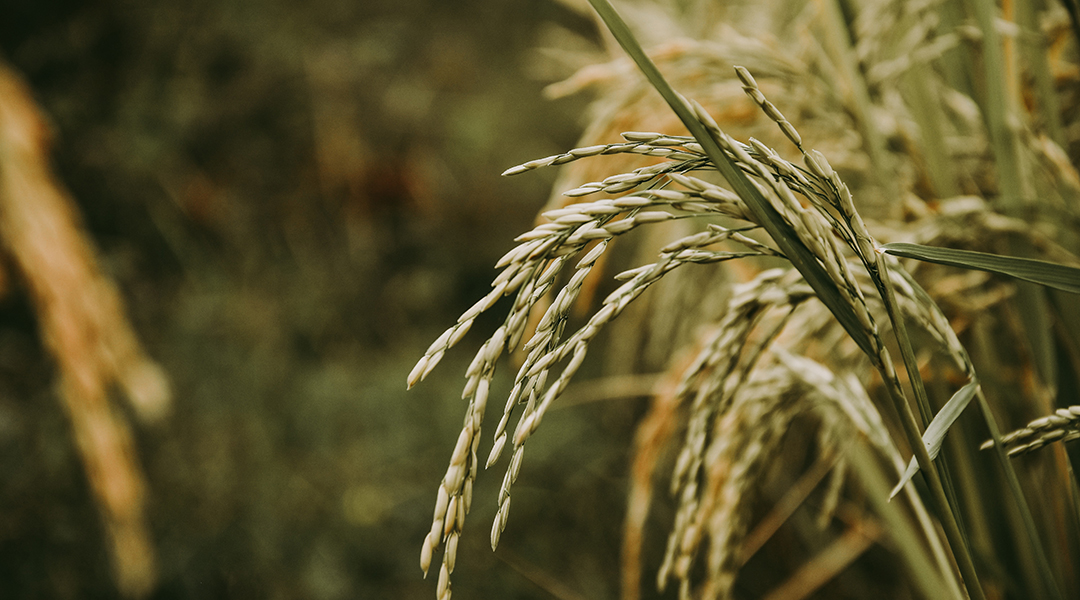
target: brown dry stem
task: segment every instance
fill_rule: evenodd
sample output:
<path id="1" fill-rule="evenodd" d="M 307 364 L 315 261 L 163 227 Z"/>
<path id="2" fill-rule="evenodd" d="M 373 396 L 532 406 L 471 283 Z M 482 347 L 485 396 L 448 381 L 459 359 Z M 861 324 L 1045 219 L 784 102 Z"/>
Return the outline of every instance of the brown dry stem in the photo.
<path id="1" fill-rule="evenodd" d="M 0 62 L 0 241 L 11 266 L 17 271 L 37 313 L 44 342 L 57 364 L 60 374 L 60 395 L 72 425 L 72 432 L 105 524 L 118 588 L 126 597 L 142 597 L 151 592 L 157 577 L 156 559 L 145 519 L 146 487 L 126 419 L 109 404 L 110 387 L 119 384 L 139 416 L 148 420 L 162 417 L 170 405 L 168 385 L 163 371 L 145 355 L 123 313 L 120 297 L 111 282 L 101 273 L 93 248 L 82 230 L 73 201 L 50 170 L 48 153 L 49 139 L 47 121 L 32 101 L 29 89 L 16 73 Z"/>

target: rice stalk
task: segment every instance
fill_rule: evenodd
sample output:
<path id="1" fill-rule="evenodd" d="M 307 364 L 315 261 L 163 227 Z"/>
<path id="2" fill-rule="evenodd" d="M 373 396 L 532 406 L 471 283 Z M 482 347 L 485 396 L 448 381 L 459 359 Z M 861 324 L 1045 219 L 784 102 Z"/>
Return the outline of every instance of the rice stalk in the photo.
<path id="1" fill-rule="evenodd" d="M 147 486 L 129 419 L 113 404 L 113 390 L 122 391 L 135 415 L 145 422 L 160 421 L 168 414 L 172 400 L 168 378 L 160 366 L 147 356 L 126 316 L 121 294 L 103 267 L 98 252 L 85 232 L 75 201 L 57 178 L 51 165 L 48 119 L 34 102 L 29 86 L 0 59 L 0 248 L 4 257 L 4 288 L 9 268 L 27 297 L 37 318 L 43 345 L 56 361 L 59 398 L 71 424 L 71 433 L 107 538 L 109 560 L 118 592 L 126 598 L 140 598 L 151 594 L 160 576 L 147 514 Z"/>
<path id="2" fill-rule="evenodd" d="M 788 260 L 796 269 L 763 271 L 735 289 L 700 350 L 640 437 L 624 554 L 624 569 L 635 562 L 648 509 L 648 475 L 657 463 L 646 456 L 672 435 L 673 420 L 686 408 L 685 431 L 670 483 L 678 507 L 657 582 L 678 582 L 680 596 L 728 597 L 744 561 L 739 553 L 749 528 L 748 507 L 761 483 L 759 474 L 793 422 L 815 402 L 834 407 L 822 417 L 820 446 L 840 445 L 833 431 L 854 427 L 897 472 L 910 514 L 884 502 L 889 492 L 874 461 L 841 452 L 841 464 L 850 464 L 903 558 L 914 585 L 928 597 L 945 588 L 952 597 L 984 596 L 962 528 L 964 519 L 980 518 L 966 501 L 985 477 L 971 471 L 971 461 L 959 460 L 961 489 L 954 490 L 947 470 L 932 462 L 950 427 L 974 398 L 993 439 L 1000 439 L 994 417 L 960 337 L 983 309 L 998 306 L 1013 295 L 1013 286 L 982 274 L 948 276 L 928 294 L 897 259 L 905 257 L 1024 278 L 1071 291 L 1077 280 L 1071 244 L 1048 228 L 1030 227 L 1014 209 L 999 215 L 982 198 L 960 197 L 929 204 L 905 191 L 898 200 L 910 222 L 865 222 L 844 179 L 765 95 L 748 69 L 736 67 L 736 76 L 747 96 L 796 148 L 803 164 L 796 164 L 759 139 L 734 140 L 702 105 L 677 95 L 608 4 L 597 0 L 592 3 L 618 40 L 692 135 L 626 132 L 621 143 L 596 143 L 513 167 L 505 175 L 613 156 L 649 158 L 653 164 L 574 183 L 499 262 L 493 289 L 428 349 L 408 378 L 410 386 L 423 379 L 482 313 L 506 296 L 514 297 L 502 326 L 483 345 L 466 373 L 467 416 L 439 495 L 421 563 L 426 572 L 436 551 L 445 544 L 438 596 L 448 598 L 457 540 L 477 469 L 476 445 L 496 362 L 503 350 L 521 349 L 522 361 L 495 431 L 488 467 L 510 453 L 490 538 L 494 549 L 507 523 L 513 486 L 523 463 L 524 447 L 580 368 L 597 335 L 666 276 L 737 258 L 768 257 Z M 985 111 L 991 143 L 985 144 L 980 111 L 953 72 L 938 81 L 929 68 L 970 50 L 971 30 L 946 15 L 950 2 L 876 2 L 858 15 L 849 55 L 867 63 L 866 114 L 880 111 L 870 90 L 887 96 L 905 77 L 930 82 L 942 97 L 930 100 L 934 119 L 921 122 L 922 139 L 941 122 L 950 135 L 925 152 L 933 164 L 956 156 L 955 165 L 932 165 L 935 190 L 1019 197 L 1030 188 L 1080 179 L 1054 143 L 1022 128 L 1002 133 L 1005 105 Z M 579 328 L 570 330 L 571 307 L 582 306 L 617 236 L 659 229 L 661 223 L 681 223 L 683 228 L 643 264 L 615 276 L 623 282 Z M 1054 595 L 1057 587 L 1019 481 L 1002 444 L 1032 445 L 1042 434 L 1035 431 L 994 444 L 1015 504 L 1020 551 L 1039 573 L 1026 583 L 1039 593 Z M 952 400 L 935 416 L 921 371 L 962 373 Z M 869 399 L 853 401 L 856 378 L 869 378 L 869 367 L 878 372 L 880 389 L 893 401 L 879 409 Z M 984 244 L 1007 234 L 1025 242 L 1029 259 L 987 253 Z M 885 339 L 892 328 L 919 415 L 915 416 Z M 907 480 L 916 466 L 926 475 L 937 523 Z M 843 469 L 836 469 L 830 481 L 821 515 L 828 516 L 844 491 Z M 1068 218 L 1076 196 L 1066 187 L 1041 209 Z M 1001 162 L 993 181 L 980 172 L 991 149 Z M 896 32 L 875 42 L 868 15 L 886 15 L 876 27 Z M 799 356 L 824 350 L 830 355 L 827 368 Z M 987 571 L 986 591 L 997 590 L 1002 577 Z M 625 570 L 624 597 L 640 578 Z M 897 163 L 905 169 L 920 159 L 915 150 Z M 916 341 L 945 352 L 915 354 Z M 710 170 L 725 177 L 727 188 L 710 181 Z M 892 141 L 903 130 L 887 127 L 882 133 Z M 905 463 L 900 454 L 905 444 L 915 456 Z M 857 68 L 847 74 L 863 85 Z"/>
<path id="3" fill-rule="evenodd" d="M 1041 449 L 1051 443 L 1060 442 L 1064 443 L 1080 438 L 1080 406 L 1075 405 L 1067 408 L 1058 409 L 1054 414 L 1033 420 L 1024 427 L 1013 431 L 1001 437 L 1001 441 L 1009 457 L 1014 457 Z M 991 439 L 986 441 L 979 447 L 982 451 L 995 446 L 995 440 Z"/>

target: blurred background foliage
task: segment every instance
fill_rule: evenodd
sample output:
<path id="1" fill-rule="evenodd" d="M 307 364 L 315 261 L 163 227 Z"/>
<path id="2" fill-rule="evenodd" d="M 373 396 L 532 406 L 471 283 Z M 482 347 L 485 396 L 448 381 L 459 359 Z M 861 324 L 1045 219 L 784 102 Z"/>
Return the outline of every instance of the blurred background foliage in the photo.
<path id="1" fill-rule="evenodd" d="M 508 180 L 497 177 L 505 167 L 572 147 L 582 125 L 583 99 L 544 100 L 533 50 L 551 23 L 596 39 L 593 24 L 553 0 L 206 1 L 57 0 L 6 4 L 0 26 L 2 55 L 26 78 L 53 126 L 55 169 L 74 196 L 106 272 L 119 285 L 136 332 L 173 384 L 174 410 L 161 423 L 134 427 L 140 462 L 149 484 L 149 522 L 161 572 L 153 598 L 410 598 L 433 593 L 433 582 L 421 580 L 417 557 L 430 517 L 434 493 L 460 424 L 459 375 L 469 357 L 456 354 L 419 389 L 405 395 L 405 375 L 429 342 L 488 286 L 494 263 L 547 197 L 555 172 Z M 116 598 L 102 525 L 59 401 L 54 363 L 41 344 L 34 311 L 16 279 L 10 279 L 0 305 L 0 598 Z M 487 548 L 487 517 L 470 520 L 454 585 L 461 598 L 614 597 L 629 434 L 643 401 L 620 400 L 616 408 L 585 405 L 557 412 L 533 449 L 515 501 L 515 517 L 497 556 Z M 475 511 L 493 515 L 497 481 L 480 481 Z"/>

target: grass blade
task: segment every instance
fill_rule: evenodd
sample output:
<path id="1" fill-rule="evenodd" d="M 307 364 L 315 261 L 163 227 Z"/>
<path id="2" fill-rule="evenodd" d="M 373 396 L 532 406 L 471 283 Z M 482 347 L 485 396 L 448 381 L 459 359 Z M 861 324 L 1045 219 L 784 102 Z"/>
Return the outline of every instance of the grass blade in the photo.
<path id="1" fill-rule="evenodd" d="M 949 266 L 991 272 L 1080 295 L 1080 269 L 1051 262 L 964 250 L 926 246 L 908 243 L 887 243 L 880 247 L 886 254 Z"/>
<path id="2" fill-rule="evenodd" d="M 927 428 L 922 439 L 931 458 L 936 458 L 940 451 L 945 436 L 952 425 L 968 405 L 978 389 L 978 381 L 972 381 L 957 391 L 935 416 Z M 900 481 L 893 489 L 890 494 L 890 499 L 895 496 L 912 477 L 917 473 L 919 468 L 916 459 L 912 456 Z"/>

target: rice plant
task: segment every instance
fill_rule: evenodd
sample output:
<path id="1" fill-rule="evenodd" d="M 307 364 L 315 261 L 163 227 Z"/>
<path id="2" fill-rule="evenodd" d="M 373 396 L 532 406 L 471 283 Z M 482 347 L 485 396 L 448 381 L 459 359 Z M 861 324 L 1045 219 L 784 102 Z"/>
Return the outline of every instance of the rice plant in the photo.
<path id="1" fill-rule="evenodd" d="M 1061 69 L 1076 59 L 1072 5 L 1036 7 L 975 1 L 775 3 L 769 26 L 794 7 L 801 18 L 779 24 L 803 49 L 756 43 L 736 32 L 644 50 L 632 29 L 605 0 L 589 0 L 607 30 L 646 78 L 634 81 L 618 58 L 611 63 L 610 111 L 599 110 L 585 146 L 509 168 L 504 175 L 613 157 L 646 161 L 631 170 L 561 187 L 562 196 L 498 263 L 491 290 L 430 346 L 407 378 L 410 387 L 424 379 L 481 315 L 505 296 L 513 299 L 501 326 L 483 343 L 466 371 L 464 424 L 439 487 L 431 530 L 422 544 L 421 567 L 426 575 L 442 549 L 436 595 L 449 599 L 459 540 L 481 464 L 478 452 L 496 365 L 505 352 L 518 369 L 495 426 L 485 469 L 508 456 L 491 531 L 493 551 L 504 533 L 526 445 L 577 373 L 601 331 L 614 328 L 660 282 L 721 263 L 745 265 L 725 290 L 683 284 L 685 296 L 724 295 L 724 310 L 681 344 L 696 349 L 690 363 L 674 366 L 672 389 L 656 395 L 635 442 L 622 560 L 623 598 L 638 598 L 643 589 L 641 556 L 659 453 L 674 446 L 669 490 L 675 510 L 654 584 L 661 592 L 672 585 L 681 599 L 755 596 L 741 570 L 828 475 L 829 481 L 816 498 L 818 530 L 798 532 L 814 542 L 799 566 L 774 574 L 770 597 L 806 597 L 843 574 L 872 546 L 882 546 L 898 560 L 896 597 L 1071 597 L 1078 589 L 1073 556 L 1080 548 L 1080 508 L 1070 458 L 1060 442 L 1076 439 L 1080 325 L 1079 179 L 1070 150 L 1077 134 L 1064 118 L 1071 97 L 1057 90 L 1077 77 Z M 589 305 L 612 248 L 644 231 L 666 228 L 653 260 L 614 275 L 621 282 L 579 326 L 570 316 L 575 306 Z M 639 103 L 642 92 L 657 92 L 682 131 L 622 133 L 621 139 L 594 140 Z M 802 482 L 764 518 L 755 517 L 756 496 L 777 463 Z M 724 128 L 740 114 L 732 83 L 771 128 L 771 137 L 737 139 Z M 822 102 L 794 112 L 828 124 L 805 132 L 767 88 Z M 809 426 L 815 433 L 805 474 L 784 442 L 790 431 Z M 696 319 L 669 306 L 650 309 L 668 321 Z M 682 22 L 701 24 L 703 5 L 690 4 Z M 1042 452 L 1039 464 L 1015 463 L 1009 457 Z M 663 71 L 694 88 L 676 92 Z M 841 156 L 813 149 L 821 140 Z"/>

